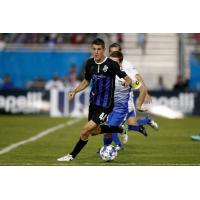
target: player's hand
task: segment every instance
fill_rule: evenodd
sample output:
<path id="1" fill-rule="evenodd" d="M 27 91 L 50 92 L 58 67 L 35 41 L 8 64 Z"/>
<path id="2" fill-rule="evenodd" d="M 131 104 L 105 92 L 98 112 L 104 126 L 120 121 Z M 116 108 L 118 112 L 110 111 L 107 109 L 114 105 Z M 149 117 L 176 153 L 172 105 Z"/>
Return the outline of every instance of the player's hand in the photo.
<path id="1" fill-rule="evenodd" d="M 148 111 L 148 109 L 142 109 L 141 106 L 136 106 L 136 108 L 138 112 L 142 112 L 143 113 Z"/>
<path id="2" fill-rule="evenodd" d="M 139 112 L 143 112 L 142 113 L 149 111 L 147 109 L 143 110 L 139 108 L 137 108 L 138 113 Z"/>
<path id="3" fill-rule="evenodd" d="M 122 81 L 121 84 L 121 85 L 125 87 L 129 87 L 129 85 L 126 81 Z"/>
<path id="4" fill-rule="evenodd" d="M 148 92 L 145 97 L 145 102 L 149 103 L 149 105 L 152 101 L 152 98 L 149 94 Z"/>
<path id="5" fill-rule="evenodd" d="M 69 91 L 68 95 L 68 99 L 69 101 L 73 99 L 76 93 L 74 92 L 76 91 Z"/>

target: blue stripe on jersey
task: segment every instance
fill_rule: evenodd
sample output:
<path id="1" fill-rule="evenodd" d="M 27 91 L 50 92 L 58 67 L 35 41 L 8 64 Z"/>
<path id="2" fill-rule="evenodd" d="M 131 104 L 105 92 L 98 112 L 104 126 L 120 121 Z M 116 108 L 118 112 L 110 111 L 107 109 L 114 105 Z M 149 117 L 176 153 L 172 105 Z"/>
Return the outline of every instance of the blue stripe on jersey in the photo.
<path id="1" fill-rule="evenodd" d="M 103 79 L 100 79 L 100 82 L 98 86 L 99 86 L 98 93 L 99 93 L 97 97 L 96 104 L 98 106 L 100 106 L 101 95 L 102 93 Z"/>
<path id="2" fill-rule="evenodd" d="M 110 77 L 107 77 L 106 82 L 105 96 L 104 97 L 103 107 L 106 107 L 107 106 L 109 93 L 111 87 L 110 83 L 111 79 Z"/>

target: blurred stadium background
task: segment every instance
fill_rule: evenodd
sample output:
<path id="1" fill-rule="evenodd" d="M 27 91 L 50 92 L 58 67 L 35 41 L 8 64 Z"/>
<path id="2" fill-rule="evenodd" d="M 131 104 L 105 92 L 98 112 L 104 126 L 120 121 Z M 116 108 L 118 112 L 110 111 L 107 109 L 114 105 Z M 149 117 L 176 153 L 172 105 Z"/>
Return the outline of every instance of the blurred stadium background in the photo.
<path id="1" fill-rule="evenodd" d="M 112 165 L 172 165 L 181 164 L 196 165 L 200 164 L 199 155 L 200 151 L 199 144 L 190 141 L 190 135 L 200 133 L 199 121 L 200 109 L 200 33 L 180 34 L 172 33 L 51 33 L 0 33 L 0 123 L 1 127 L 0 134 L 0 165 L 57 165 L 56 158 L 70 149 L 76 140 L 87 115 L 89 89 L 81 93 L 71 102 L 66 101 L 66 93 L 83 79 L 83 67 L 86 60 L 90 55 L 90 43 L 94 38 L 99 37 L 105 40 L 107 47 L 114 42 L 120 43 L 126 60 L 130 61 L 143 77 L 153 99 L 150 111 L 156 118 L 160 124 L 160 133 L 153 135 L 147 142 L 140 136 L 135 135 L 127 147 L 130 160 L 119 159 Z M 51 127 L 77 117 L 84 118 L 74 128 L 66 127 L 57 134 L 56 138 L 37 140 L 41 143 L 27 144 L 6 153 L 1 153 L 8 146 L 31 137 L 40 132 Z M 91 152 L 95 152 L 95 147 L 101 146 L 101 139 L 93 139 L 93 146 L 88 147 L 88 153 L 85 149 L 82 157 L 74 165 L 97 165 L 101 163 Z M 137 146 L 138 150 L 147 147 L 143 155 L 131 151 L 131 146 Z M 70 131 L 74 133 L 72 137 L 62 134 Z M 33 157 L 30 159 L 30 152 Z M 165 154 L 167 159 L 164 160 Z M 184 143 L 180 138 L 184 139 Z"/>

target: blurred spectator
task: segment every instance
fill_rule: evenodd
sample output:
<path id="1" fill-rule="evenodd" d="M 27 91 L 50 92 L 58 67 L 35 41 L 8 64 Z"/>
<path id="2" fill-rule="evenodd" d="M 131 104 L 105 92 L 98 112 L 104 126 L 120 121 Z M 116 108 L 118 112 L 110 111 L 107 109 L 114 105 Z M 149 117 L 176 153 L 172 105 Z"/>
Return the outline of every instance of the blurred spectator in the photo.
<path id="1" fill-rule="evenodd" d="M 53 75 L 52 79 L 46 82 L 45 86 L 45 90 L 57 89 L 60 90 L 64 89 L 64 85 L 62 81 L 61 81 L 57 75 Z"/>
<path id="2" fill-rule="evenodd" d="M 5 44 L 6 44 L 3 37 L 3 34 L 0 34 L 0 51 L 4 49 L 5 48 Z"/>
<path id="3" fill-rule="evenodd" d="M 196 43 L 199 44 L 200 42 L 200 33 L 194 33 L 194 38 Z"/>
<path id="4" fill-rule="evenodd" d="M 45 80 L 37 77 L 32 80 L 28 82 L 27 87 L 28 89 L 33 90 L 44 90 L 46 82 Z"/>
<path id="5" fill-rule="evenodd" d="M 57 33 L 52 33 L 47 36 L 48 38 L 47 37 L 47 42 L 48 46 L 52 47 L 53 46 L 57 43 Z"/>
<path id="6" fill-rule="evenodd" d="M 101 35 L 102 37 L 109 38 L 110 34 L 106 33 L 102 34 L 92 33 L 0 33 L 0 41 L 3 41 L 4 43 L 23 44 L 48 44 L 50 47 L 55 45 L 56 44 L 79 44 L 90 43 L 96 37 Z M 123 39 L 122 38 L 120 39 L 121 36 L 119 36 L 119 40 Z"/>
<path id="7" fill-rule="evenodd" d="M 122 44 L 123 42 L 123 33 L 117 33 L 117 43 L 118 43 Z"/>
<path id="8" fill-rule="evenodd" d="M 83 44 L 85 40 L 85 34 L 81 33 L 71 33 L 70 36 L 70 43 L 73 44 Z"/>
<path id="9" fill-rule="evenodd" d="M 14 85 L 10 78 L 8 74 L 6 74 L 3 76 L 3 80 L 1 88 L 3 90 L 7 90 L 14 89 Z"/>
<path id="10" fill-rule="evenodd" d="M 72 64 L 69 71 L 69 75 L 65 78 L 64 82 L 66 87 L 70 88 L 74 88 L 79 85 L 80 82 L 77 77 L 77 66 L 74 64 Z"/>
<path id="11" fill-rule="evenodd" d="M 177 91 L 185 91 L 189 90 L 188 85 L 188 80 L 183 80 L 182 76 L 179 74 L 178 76 L 177 74 L 177 79 L 175 85 L 174 86 L 174 90 Z"/>
<path id="12" fill-rule="evenodd" d="M 158 78 L 158 85 L 156 89 L 160 91 L 162 91 L 166 90 L 166 88 L 164 84 L 163 76 L 160 75 Z"/>
<path id="13" fill-rule="evenodd" d="M 144 55 L 146 54 L 146 48 L 147 38 L 147 34 L 145 33 L 138 33 L 137 36 L 137 44 L 138 48 L 141 48 L 143 56 Z"/>

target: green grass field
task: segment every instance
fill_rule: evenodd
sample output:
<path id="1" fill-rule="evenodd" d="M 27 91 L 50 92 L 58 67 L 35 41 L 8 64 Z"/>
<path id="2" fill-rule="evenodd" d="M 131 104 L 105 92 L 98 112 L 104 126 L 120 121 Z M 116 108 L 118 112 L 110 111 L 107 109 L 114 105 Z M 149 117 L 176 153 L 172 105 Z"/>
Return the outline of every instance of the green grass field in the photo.
<path id="1" fill-rule="evenodd" d="M 156 165 L 160 166 L 165 165 L 200 165 L 200 142 L 191 141 L 191 136 L 200 133 L 200 117 L 190 117 L 178 120 L 172 120 L 156 117 L 156 119 L 160 126 L 160 130 L 157 132 L 153 131 L 150 127 L 147 127 L 148 133 L 148 137 L 144 137 L 144 136 L 135 132 L 129 132 L 129 140 L 125 147 L 125 150 L 118 153 L 118 157 L 113 161 L 108 163 L 101 160 L 101 158 L 96 155 L 97 148 L 102 146 L 102 135 L 91 137 L 87 145 L 74 161 L 70 162 L 57 162 L 56 159 L 68 153 L 73 147 L 78 140 L 81 128 L 85 123 L 87 119 L 82 119 L 82 120 L 73 125 L 62 128 L 53 132 L 52 133 L 32 142 L 24 144 L 4 154 L 0 155 L 0 165 L 9 165 L 13 166 L 24 165 L 39 166 L 43 165 L 48 166 L 52 165 L 57 166 L 62 165 L 66 166 L 70 165 L 75 166 L 111 166 L 149 166 Z M 0 151 L 6 147 L 24 140 L 36 135 L 42 131 L 71 120 L 70 118 L 52 118 L 45 116 L 0 116 Z"/>

